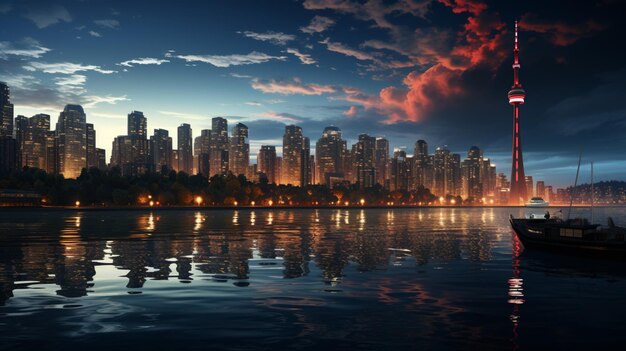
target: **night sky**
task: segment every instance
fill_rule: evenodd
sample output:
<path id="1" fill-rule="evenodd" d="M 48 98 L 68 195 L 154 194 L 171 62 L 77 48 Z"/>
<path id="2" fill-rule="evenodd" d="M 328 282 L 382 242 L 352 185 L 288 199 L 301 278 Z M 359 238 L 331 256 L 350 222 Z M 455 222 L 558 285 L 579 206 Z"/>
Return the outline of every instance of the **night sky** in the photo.
<path id="1" fill-rule="evenodd" d="M 133 110 L 143 111 L 148 119 L 148 129 L 167 128 L 176 141 L 176 126 L 190 122 L 195 136 L 211 125 L 210 117 L 227 116 L 230 127 L 240 121 L 250 126 L 251 150 L 254 155 L 262 144 L 281 145 L 284 124 L 299 124 L 314 144 L 327 124 L 339 126 L 351 145 L 360 133 L 388 137 L 391 147 L 407 146 L 411 154 L 416 140 L 426 139 L 431 151 L 444 144 L 464 157 L 472 144 L 480 147 L 496 164 L 499 172 L 510 173 L 512 110 L 505 97 L 512 84 L 513 23 L 520 18 L 521 81 L 528 94 L 521 113 L 526 173 L 560 187 L 573 182 L 578 154 L 583 151 L 583 181 L 588 181 L 588 163 L 594 160 L 596 180 L 626 179 L 626 61 L 623 48 L 626 32 L 622 23 L 626 6 L 618 1 L 550 1 L 487 2 L 459 0 L 419 1 L 356 0 L 144 1 L 0 1 L 0 80 L 9 83 L 16 115 L 51 114 L 53 125 L 65 103 L 81 103 L 97 131 L 97 146 L 110 152 L 112 138 L 126 133 L 126 115 Z"/>

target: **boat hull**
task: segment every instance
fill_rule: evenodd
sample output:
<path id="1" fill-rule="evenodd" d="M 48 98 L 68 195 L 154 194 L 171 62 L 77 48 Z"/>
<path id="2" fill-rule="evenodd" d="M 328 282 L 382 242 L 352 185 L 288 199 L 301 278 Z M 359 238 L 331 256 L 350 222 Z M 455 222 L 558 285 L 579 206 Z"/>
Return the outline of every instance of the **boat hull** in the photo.
<path id="1" fill-rule="evenodd" d="M 526 249 L 531 249 L 544 250 L 570 253 L 605 256 L 609 257 L 626 259 L 626 242 L 622 240 L 591 240 L 580 238 L 547 237 L 545 234 L 545 228 L 550 226 L 551 221 L 544 221 L 543 225 L 540 220 L 512 219 L 510 220 L 513 230 Z M 601 231 L 597 231 L 592 233 L 597 236 L 607 234 Z M 540 234 L 538 229 L 543 228 L 544 232 Z M 562 227 L 555 226 L 558 230 Z"/>

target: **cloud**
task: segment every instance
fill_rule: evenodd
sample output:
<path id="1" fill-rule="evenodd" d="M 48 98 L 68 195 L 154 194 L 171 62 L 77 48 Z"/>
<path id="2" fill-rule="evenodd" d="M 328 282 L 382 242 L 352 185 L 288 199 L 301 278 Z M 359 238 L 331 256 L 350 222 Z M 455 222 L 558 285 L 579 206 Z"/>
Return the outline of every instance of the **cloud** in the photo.
<path id="1" fill-rule="evenodd" d="M 76 74 L 71 75 L 63 77 L 58 77 L 54 78 L 55 84 L 59 87 L 59 91 L 64 94 L 68 94 L 81 95 L 86 91 L 84 85 L 87 80 L 87 76 Z"/>
<path id="2" fill-rule="evenodd" d="M 285 95 L 320 95 L 328 93 L 333 93 L 337 91 L 336 88 L 330 85 L 308 84 L 303 84 L 300 79 L 294 77 L 294 81 L 285 81 L 267 80 L 253 79 L 251 85 L 253 89 L 258 90 L 264 93 L 275 93 Z"/>
<path id="3" fill-rule="evenodd" d="M 301 62 L 301 63 L 309 65 L 310 64 L 314 64 L 318 62 L 310 56 L 310 55 L 302 53 L 297 49 L 293 48 L 288 48 L 285 52 L 292 54 L 298 58 Z"/>
<path id="4" fill-rule="evenodd" d="M 263 106 L 263 104 L 259 102 L 255 101 L 248 101 L 250 102 L 245 102 L 246 105 L 253 106 Z"/>
<path id="5" fill-rule="evenodd" d="M 33 58 L 40 58 L 44 54 L 52 50 L 51 49 L 44 47 L 37 41 L 31 38 L 27 37 L 20 41 L 17 46 L 10 42 L 4 41 L 0 42 L 0 59 L 6 60 L 10 56 L 19 56 Z"/>
<path id="6" fill-rule="evenodd" d="M 289 113 L 279 113 L 271 111 L 267 111 L 259 114 L 255 114 L 255 116 L 264 119 L 277 120 L 286 123 L 298 123 L 302 121 L 302 117 L 297 116 Z"/>
<path id="7" fill-rule="evenodd" d="M 119 21 L 115 19 L 102 19 L 98 20 L 94 20 L 93 23 L 101 27 L 106 28 L 115 29 L 119 27 L 120 25 Z"/>
<path id="8" fill-rule="evenodd" d="M 574 25 L 558 21 L 554 22 L 541 19 L 536 15 L 530 13 L 523 16 L 522 17 L 519 24 L 520 31 L 529 31 L 547 34 L 547 36 L 552 43 L 558 46 L 567 46 L 572 44 L 580 39 L 590 37 L 606 28 L 606 26 L 593 20 L 590 20 L 585 23 L 581 23 Z"/>
<path id="9" fill-rule="evenodd" d="M 343 112 L 343 116 L 344 115 L 348 117 L 355 117 L 358 113 L 358 107 L 354 106 L 351 106 L 347 111 Z"/>
<path id="10" fill-rule="evenodd" d="M 265 100 L 266 103 L 271 104 L 278 104 L 287 102 L 285 100 L 277 99 L 268 99 L 270 100 Z"/>
<path id="11" fill-rule="evenodd" d="M 54 74 L 73 74 L 77 72 L 92 71 L 104 74 L 110 74 L 115 73 L 115 71 L 102 69 L 100 66 L 92 65 L 85 65 L 67 62 L 53 63 L 31 62 L 23 68 L 29 71 L 40 71 L 45 73 Z"/>
<path id="12" fill-rule="evenodd" d="M 273 60 L 285 61 L 288 57 L 284 56 L 274 56 L 259 52 L 254 51 L 248 54 L 218 55 L 179 55 L 175 57 L 185 60 L 187 62 L 201 62 L 210 64 L 217 67 L 224 68 L 234 66 L 264 63 Z"/>
<path id="13" fill-rule="evenodd" d="M 91 111 L 90 116 L 97 117 L 112 119 L 119 119 L 126 120 L 127 118 L 128 117 L 122 114 L 117 114 L 98 112 L 92 112 Z"/>
<path id="14" fill-rule="evenodd" d="M 118 65 L 129 67 L 134 67 L 134 65 L 161 65 L 161 64 L 170 62 L 169 60 L 165 59 L 152 58 L 148 57 L 142 57 L 144 58 L 140 58 L 124 61 L 119 63 Z"/>
<path id="15" fill-rule="evenodd" d="M 378 59 L 371 54 L 358 50 L 349 47 L 341 43 L 335 42 L 331 42 L 329 38 L 327 38 L 319 43 L 326 45 L 327 49 L 330 51 L 342 54 L 346 56 L 350 56 L 362 61 L 378 61 Z"/>
<path id="16" fill-rule="evenodd" d="M 113 96 L 109 95 L 105 96 L 100 96 L 92 95 L 90 96 L 84 96 L 83 103 L 83 107 L 88 108 L 92 108 L 101 103 L 105 103 L 114 105 L 121 101 L 130 101 L 126 95 L 120 96 Z"/>
<path id="17" fill-rule="evenodd" d="M 184 112 L 166 111 L 158 111 L 159 114 L 166 116 L 192 120 L 206 121 L 210 121 L 210 117 L 206 115 L 197 114 Z"/>
<path id="18" fill-rule="evenodd" d="M 10 12 L 12 8 L 12 5 L 7 3 L 3 3 L 5 4 L 0 4 L 0 13 L 4 14 Z"/>
<path id="19" fill-rule="evenodd" d="M 316 33 L 320 33 L 325 31 L 336 23 L 332 18 L 316 15 L 311 21 L 309 25 L 305 27 L 301 27 L 300 30 L 305 33 L 310 34 Z"/>
<path id="20" fill-rule="evenodd" d="M 241 74 L 235 73 L 230 73 L 230 77 L 231 76 L 235 78 L 245 79 L 249 79 L 253 78 L 252 76 L 248 75 Z"/>
<path id="21" fill-rule="evenodd" d="M 271 31 L 264 33 L 260 33 L 249 31 L 242 32 L 237 32 L 249 38 L 260 41 L 269 42 L 276 45 L 286 45 L 289 41 L 293 41 L 296 37 L 293 35 L 287 34 L 280 32 L 275 32 Z"/>
<path id="22" fill-rule="evenodd" d="M 96 37 L 101 37 L 103 36 L 99 33 L 92 30 L 91 30 L 88 32 L 91 36 Z"/>
<path id="23" fill-rule="evenodd" d="M 70 14 L 63 6 L 55 4 L 47 4 L 43 3 L 41 4 L 33 4 L 27 7 L 24 17 L 34 22 L 37 27 L 41 29 L 60 22 L 62 21 L 69 22 L 73 19 Z"/>

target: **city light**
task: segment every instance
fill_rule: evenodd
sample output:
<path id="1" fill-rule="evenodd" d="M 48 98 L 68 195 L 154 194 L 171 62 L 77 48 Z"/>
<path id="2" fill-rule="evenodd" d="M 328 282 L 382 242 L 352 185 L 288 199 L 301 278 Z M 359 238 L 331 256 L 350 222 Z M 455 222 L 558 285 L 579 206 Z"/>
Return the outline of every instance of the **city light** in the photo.
<path id="1" fill-rule="evenodd" d="M 151 200 L 149 203 L 149 205 L 150 207 L 154 206 L 154 201 Z"/>
<path id="2" fill-rule="evenodd" d="M 80 201 L 75 201 L 75 206 L 78 207 L 80 206 Z"/>
<path id="3" fill-rule="evenodd" d="M 268 202 L 268 205 L 271 206 L 273 205 L 273 200 L 270 199 Z"/>
<path id="4" fill-rule="evenodd" d="M 204 199 L 200 196 L 196 196 L 195 201 L 198 206 L 202 204 L 203 200 Z"/>
<path id="5" fill-rule="evenodd" d="M 362 207 L 365 203 L 365 199 L 361 198 L 360 200 L 360 204 Z"/>

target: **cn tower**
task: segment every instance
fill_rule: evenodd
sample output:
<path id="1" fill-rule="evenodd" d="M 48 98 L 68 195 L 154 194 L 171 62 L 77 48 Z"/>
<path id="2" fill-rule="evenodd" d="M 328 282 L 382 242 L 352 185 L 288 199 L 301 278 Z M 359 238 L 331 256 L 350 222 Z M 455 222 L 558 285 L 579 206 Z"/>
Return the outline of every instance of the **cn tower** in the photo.
<path id="1" fill-rule="evenodd" d="M 514 83 L 511 89 L 508 93 L 508 98 L 509 104 L 513 106 L 513 127 L 512 150 L 512 169 L 510 185 L 509 205 L 519 205 L 524 203 L 527 199 L 527 193 L 523 161 L 521 136 L 520 132 L 519 109 L 520 105 L 524 104 L 526 93 L 521 84 L 519 78 L 520 65 L 519 60 L 518 35 L 518 22 L 515 20 L 514 62 L 512 66 L 514 74 Z"/>

